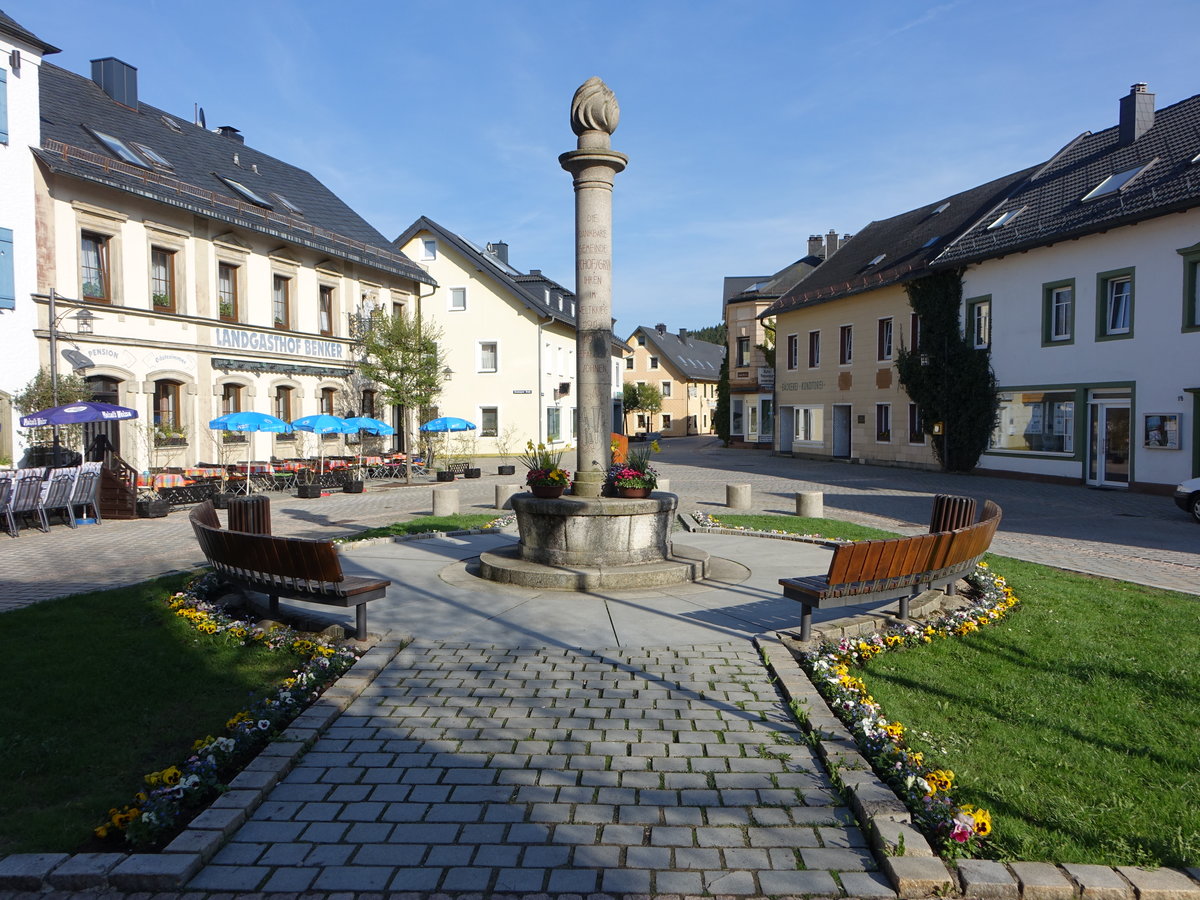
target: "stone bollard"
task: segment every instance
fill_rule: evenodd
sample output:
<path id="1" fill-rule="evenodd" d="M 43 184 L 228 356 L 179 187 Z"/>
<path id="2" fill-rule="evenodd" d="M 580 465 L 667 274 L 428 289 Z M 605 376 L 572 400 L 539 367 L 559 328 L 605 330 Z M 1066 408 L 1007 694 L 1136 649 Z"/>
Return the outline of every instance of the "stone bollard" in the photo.
<path id="1" fill-rule="evenodd" d="M 823 491 L 805 491 L 796 493 L 795 497 L 796 503 L 796 515 L 801 517 L 816 518 L 823 518 Z"/>
<path id="2" fill-rule="evenodd" d="M 751 484 L 746 483 L 744 484 L 726 484 L 726 507 L 733 509 L 747 509 L 751 508 L 752 488 Z"/>
<path id="3" fill-rule="evenodd" d="M 669 479 L 658 479 L 656 484 L 655 491 L 670 492 L 670 484 Z"/>
<path id="4" fill-rule="evenodd" d="M 521 485 L 505 484 L 498 484 L 494 486 L 495 497 L 494 508 L 498 510 L 511 508 L 511 497 L 515 494 L 520 492 L 524 489 Z"/>
<path id="5" fill-rule="evenodd" d="M 438 517 L 455 515 L 459 513 L 459 490 L 449 488 L 433 489 L 433 516 Z"/>

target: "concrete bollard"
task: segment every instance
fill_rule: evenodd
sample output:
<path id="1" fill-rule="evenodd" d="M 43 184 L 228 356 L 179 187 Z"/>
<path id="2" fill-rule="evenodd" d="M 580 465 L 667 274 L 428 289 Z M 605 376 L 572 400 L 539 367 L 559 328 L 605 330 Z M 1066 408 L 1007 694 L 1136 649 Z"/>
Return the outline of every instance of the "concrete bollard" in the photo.
<path id="1" fill-rule="evenodd" d="M 523 486 L 510 484 L 498 484 L 494 486 L 495 497 L 494 508 L 499 510 L 511 508 L 511 497 L 515 494 L 523 491 Z"/>
<path id="2" fill-rule="evenodd" d="M 751 507 L 752 495 L 752 488 L 751 484 L 746 483 L 742 484 L 726 484 L 726 507 L 733 509 L 748 509 Z"/>
<path id="3" fill-rule="evenodd" d="M 805 491 L 795 493 L 796 507 L 796 515 L 801 517 L 816 518 L 823 518 L 823 491 Z"/>
<path id="4" fill-rule="evenodd" d="M 670 492 L 670 484 L 669 479 L 660 479 L 657 480 L 655 491 Z"/>
<path id="5" fill-rule="evenodd" d="M 459 490 L 447 488 L 433 490 L 433 516 L 438 517 L 455 515 L 459 513 Z"/>

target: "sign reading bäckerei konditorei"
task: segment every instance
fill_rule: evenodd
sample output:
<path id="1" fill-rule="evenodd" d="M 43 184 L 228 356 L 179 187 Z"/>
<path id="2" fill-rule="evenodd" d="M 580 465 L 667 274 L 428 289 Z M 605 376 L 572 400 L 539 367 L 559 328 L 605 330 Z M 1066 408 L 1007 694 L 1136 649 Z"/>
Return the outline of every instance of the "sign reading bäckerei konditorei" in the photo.
<path id="1" fill-rule="evenodd" d="M 213 345 L 217 347 L 255 350 L 272 353 L 329 359 L 344 359 L 346 355 L 346 344 L 337 341 L 300 337 L 281 333 L 223 328 L 213 328 Z"/>

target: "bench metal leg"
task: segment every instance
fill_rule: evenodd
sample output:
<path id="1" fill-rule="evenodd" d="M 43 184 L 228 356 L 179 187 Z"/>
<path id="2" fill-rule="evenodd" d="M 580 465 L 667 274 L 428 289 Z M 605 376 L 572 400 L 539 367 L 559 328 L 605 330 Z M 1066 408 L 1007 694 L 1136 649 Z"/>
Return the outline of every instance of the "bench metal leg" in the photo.
<path id="1" fill-rule="evenodd" d="M 899 599 L 899 613 L 898 618 L 902 621 L 907 621 L 909 617 L 909 605 L 910 597 L 907 594 Z"/>
<path id="2" fill-rule="evenodd" d="M 812 614 L 812 606 L 805 604 L 802 605 L 801 620 L 800 641 L 809 641 L 811 638 Z"/>
<path id="3" fill-rule="evenodd" d="M 367 635 L 366 616 L 366 607 L 365 603 L 361 603 L 356 606 L 356 638 L 361 641 L 366 639 Z"/>
<path id="4" fill-rule="evenodd" d="M 279 610 L 279 595 L 269 595 L 269 611 L 274 616 L 278 616 Z"/>

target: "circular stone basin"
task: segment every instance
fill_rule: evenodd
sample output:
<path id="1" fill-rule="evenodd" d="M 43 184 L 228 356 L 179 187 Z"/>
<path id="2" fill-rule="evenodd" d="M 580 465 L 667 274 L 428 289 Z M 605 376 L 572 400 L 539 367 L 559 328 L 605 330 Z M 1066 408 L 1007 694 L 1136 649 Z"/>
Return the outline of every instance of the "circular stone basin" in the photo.
<path id="1" fill-rule="evenodd" d="M 656 493 L 645 499 L 593 498 L 570 497 L 555 499 L 537 499 L 528 494 L 514 496 L 512 500 L 521 538 L 519 546 L 521 558 L 527 561 L 552 566 L 620 566 L 662 561 L 670 555 L 670 533 L 678 500 L 675 494 Z"/>

